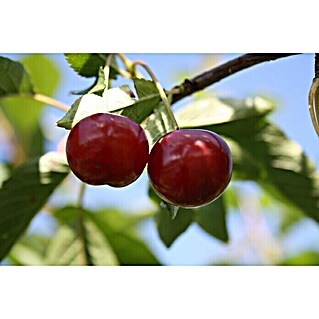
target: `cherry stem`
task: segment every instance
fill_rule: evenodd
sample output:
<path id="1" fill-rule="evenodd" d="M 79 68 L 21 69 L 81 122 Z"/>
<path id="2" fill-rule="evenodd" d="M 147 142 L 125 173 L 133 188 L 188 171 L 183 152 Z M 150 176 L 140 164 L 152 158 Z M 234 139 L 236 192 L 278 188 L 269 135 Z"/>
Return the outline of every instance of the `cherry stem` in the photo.
<path id="1" fill-rule="evenodd" d="M 161 85 L 152 71 L 144 62 L 140 61 L 134 61 L 132 64 L 133 69 L 136 65 L 139 65 L 143 67 L 145 69 L 152 79 L 154 83 L 165 106 L 169 116 L 173 124 L 174 128 L 174 130 L 178 130 L 179 128 L 178 124 L 172 111 L 170 105 L 169 101 L 164 90 Z"/>
<path id="2" fill-rule="evenodd" d="M 120 53 L 115 54 L 120 58 L 124 65 L 126 69 L 126 70 L 130 71 L 132 66 L 132 61 L 130 60 L 122 54 Z"/>
<path id="3" fill-rule="evenodd" d="M 107 99 L 106 100 L 106 109 L 108 109 L 108 91 L 109 87 L 110 69 L 111 61 L 113 57 L 113 54 L 108 54 L 106 61 L 106 64 L 104 68 L 104 73 L 105 77 L 104 82 L 105 88 L 103 94 L 103 98 Z"/>
<path id="4" fill-rule="evenodd" d="M 110 69 L 111 61 L 113 57 L 113 54 L 108 54 L 106 61 L 106 63 L 104 69 L 105 80 L 104 81 L 105 86 L 105 90 L 108 90 L 109 85 Z"/>
<path id="5" fill-rule="evenodd" d="M 80 238 L 82 245 L 82 249 L 83 255 L 82 253 L 83 262 L 81 262 L 85 265 L 92 265 L 91 257 L 87 248 L 86 241 L 86 237 L 84 225 L 84 218 L 82 209 L 83 207 L 83 201 L 86 185 L 85 183 L 81 183 L 77 203 L 77 226 L 78 234 Z"/>
<path id="6" fill-rule="evenodd" d="M 143 76 L 138 72 L 135 69 L 133 61 L 132 61 L 122 54 L 120 53 L 116 53 L 116 54 L 120 59 L 123 63 L 125 67 L 128 72 L 124 72 L 129 74 L 129 78 L 137 77 L 138 78 L 143 78 Z"/>
<path id="7" fill-rule="evenodd" d="M 77 202 L 77 206 L 78 208 L 82 208 L 83 206 L 83 201 L 86 185 L 85 183 L 81 183 L 81 184 L 80 188 Z"/>

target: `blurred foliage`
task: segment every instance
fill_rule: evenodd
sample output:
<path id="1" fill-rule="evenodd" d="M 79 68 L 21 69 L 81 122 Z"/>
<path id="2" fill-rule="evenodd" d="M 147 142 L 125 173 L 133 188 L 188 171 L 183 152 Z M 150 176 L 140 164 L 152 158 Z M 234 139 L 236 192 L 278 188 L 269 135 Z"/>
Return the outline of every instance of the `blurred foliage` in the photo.
<path id="1" fill-rule="evenodd" d="M 0 111 L 2 110 L 12 127 L 16 136 L 16 139 L 21 146 L 24 154 L 18 153 L 19 157 L 12 160 L 18 164 L 19 164 L 27 160 L 25 159 L 43 155 L 44 149 L 44 138 L 41 125 L 40 127 L 41 116 L 44 104 L 29 98 L 29 99 L 19 96 L 19 92 L 14 96 L 9 95 L 7 97 L 0 99 Z M 34 54 L 22 58 L 21 61 L 26 71 L 24 72 L 32 79 L 33 87 L 32 91 L 40 92 L 49 96 L 53 95 L 58 86 L 61 76 L 59 71 L 55 65 L 49 57 L 39 54 Z"/>
<path id="2" fill-rule="evenodd" d="M 61 74 L 48 55 L 34 54 L 20 59 L 21 63 L 0 59 L 0 82 L 2 87 L 0 102 L 0 120 L 7 125 L 0 127 L 12 145 L 13 153 L 10 163 L 0 164 L 0 260 L 4 259 L 14 265 L 160 265 L 161 261 L 138 233 L 138 227 L 150 218 L 155 223 L 159 238 L 167 248 L 173 245 L 195 224 L 228 252 L 233 251 L 235 257 L 223 256 L 213 264 L 228 264 L 241 263 L 237 247 L 229 231 L 229 212 L 237 214 L 246 228 L 249 244 L 255 249 L 260 249 L 271 255 L 271 239 L 279 246 L 292 227 L 307 217 L 319 222 L 319 178 L 315 166 L 297 143 L 288 139 L 282 131 L 269 120 L 269 116 L 275 109 L 275 104 L 267 99 L 259 97 L 243 99 L 220 99 L 210 94 L 199 92 L 190 98 L 190 103 L 175 113 L 180 128 L 198 128 L 211 130 L 223 136 L 231 148 L 234 168 L 232 182 L 223 195 L 207 206 L 193 209 L 179 208 L 174 219 L 164 204 L 150 187 L 149 197 L 155 208 L 145 213 L 131 214 L 112 209 L 89 210 L 73 206 L 48 209 L 56 222 L 54 235 L 46 236 L 27 232 L 29 225 L 38 212 L 43 208 L 67 175 L 68 169 L 61 159 L 61 153 L 50 158 L 43 156 L 45 138 L 40 124 L 44 105 L 32 99 L 32 94 L 36 92 L 53 97 L 61 79 Z M 152 146 L 161 136 L 174 128 L 152 81 L 134 78 L 132 82 L 137 93 L 134 103 L 112 111 L 141 123 Z M 82 95 L 74 104 L 67 119 L 72 123 L 80 100 L 85 93 L 101 97 L 105 88 L 103 70 L 107 54 L 72 54 L 65 55 L 70 67 L 82 76 L 96 78 L 95 83 L 89 89 L 75 93 Z M 274 264 L 287 265 L 318 265 L 319 253 L 309 249 L 286 258 L 284 253 L 272 260 Z M 257 188 L 262 215 L 246 216 L 242 204 L 245 200 L 250 201 L 237 189 L 245 189 L 245 182 L 252 182 Z M 211 67 L 218 57 L 206 55 L 210 65 L 204 63 L 183 75 L 187 76 L 201 72 Z M 260 242 L 253 244 L 256 229 L 271 232 L 271 238 L 260 238 Z M 118 66 L 114 57 L 111 66 L 111 80 L 119 76 Z M 264 229 L 269 216 L 274 219 L 278 228 L 274 230 Z M 23 80 L 10 83 L 10 76 L 17 76 Z M 243 247 L 248 247 L 247 241 L 243 240 Z M 127 86 L 122 90 L 130 95 Z M 255 229 L 256 221 L 262 224 Z"/>
<path id="3" fill-rule="evenodd" d="M 281 263 L 281 265 L 292 266 L 296 266 L 311 265 L 315 266 L 319 265 L 319 252 L 317 251 L 306 251 L 294 256 L 289 258 L 285 260 Z"/>

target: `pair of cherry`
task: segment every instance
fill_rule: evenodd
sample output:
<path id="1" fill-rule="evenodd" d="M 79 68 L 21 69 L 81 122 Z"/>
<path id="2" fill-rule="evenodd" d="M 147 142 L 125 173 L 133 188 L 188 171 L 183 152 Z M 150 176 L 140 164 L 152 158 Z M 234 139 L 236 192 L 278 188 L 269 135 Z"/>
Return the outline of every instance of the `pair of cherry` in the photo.
<path id="1" fill-rule="evenodd" d="M 232 170 L 231 154 L 228 145 L 220 136 L 210 131 L 198 129 L 180 129 L 169 133 L 160 138 L 153 147 L 150 153 L 147 138 L 141 126 L 129 118 L 109 113 L 98 113 L 85 118 L 78 122 L 71 131 L 67 140 L 66 151 L 68 162 L 72 171 L 79 179 L 88 184 L 95 185 L 102 185 L 106 184 L 115 187 L 121 187 L 129 185 L 139 177 L 147 164 L 148 176 L 153 187 L 159 196 L 166 201 L 177 206 L 186 207 L 195 207 L 205 205 L 217 198 L 225 189 L 230 181 Z"/>

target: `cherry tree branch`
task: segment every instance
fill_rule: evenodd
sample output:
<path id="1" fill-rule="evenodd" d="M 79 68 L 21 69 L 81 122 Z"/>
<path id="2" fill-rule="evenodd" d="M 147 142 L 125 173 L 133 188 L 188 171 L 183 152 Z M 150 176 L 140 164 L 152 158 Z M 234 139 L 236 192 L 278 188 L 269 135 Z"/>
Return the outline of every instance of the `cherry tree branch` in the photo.
<path id="1" fill-rule="evenodd" d="M 261 63 L 300 54 L 301 53 L 279 54 L 245 54 L 199 75 L 191 79 L 186 79 L 180 86 L 175 86 L 172 90 L 180 92 L 173 95 L 172 104 L 180 100 L 185 97 L 190 95 L 198 91 L 202 90 L 215 83 L 235 73 Z"/>

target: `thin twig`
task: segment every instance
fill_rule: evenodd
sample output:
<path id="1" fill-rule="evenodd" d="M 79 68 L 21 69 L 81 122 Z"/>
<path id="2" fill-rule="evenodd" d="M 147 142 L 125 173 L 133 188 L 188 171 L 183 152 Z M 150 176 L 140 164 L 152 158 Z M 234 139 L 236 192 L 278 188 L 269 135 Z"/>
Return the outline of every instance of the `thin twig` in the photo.
<path id="1" fill-rule="evenodd" d="M 83 252 L 82 256 L 83 262 L 81 262 L 85 265 L 93 265 L 91 259 L 90 254 L 87 247 L 86 240 L 87 242 L 86 237 L 84 225 L 84 218 L 82 209 L 83 207 L 83 201 L 86 184 L 85 183 L 81 183 L 78 199 L 77 204 L 77 228 L 82 247 L 82 252 Z"/>
<path id="2" fill-rule="evenodd" d="M 292 53 L 290 54 L 246 54 L 232 60 L 212 69 L 197 76 L 191 79 L 187 79 L 180 85 L 173 88 L 174 90 L 179 89 L 180 93 L 178 94 L 174 94 L 173 97 L 172 104 L 180 100 L 185 97 L 190 95 L 198 91 L 202 90 L 215 83 L 235 73 L 261 63 L 291 56 L 299 54 L 300 53 Z"/>
<path id="3" fill-rule="evenodd" d="M 29 97 L 40 102 L 44 103 L 59 109 L 66 112 L 67 111 L 68 111 L 70 107 L 67 105 L 52 98 L 42 94 L 33 94 L 35 95 L 30 95 Z"/>

